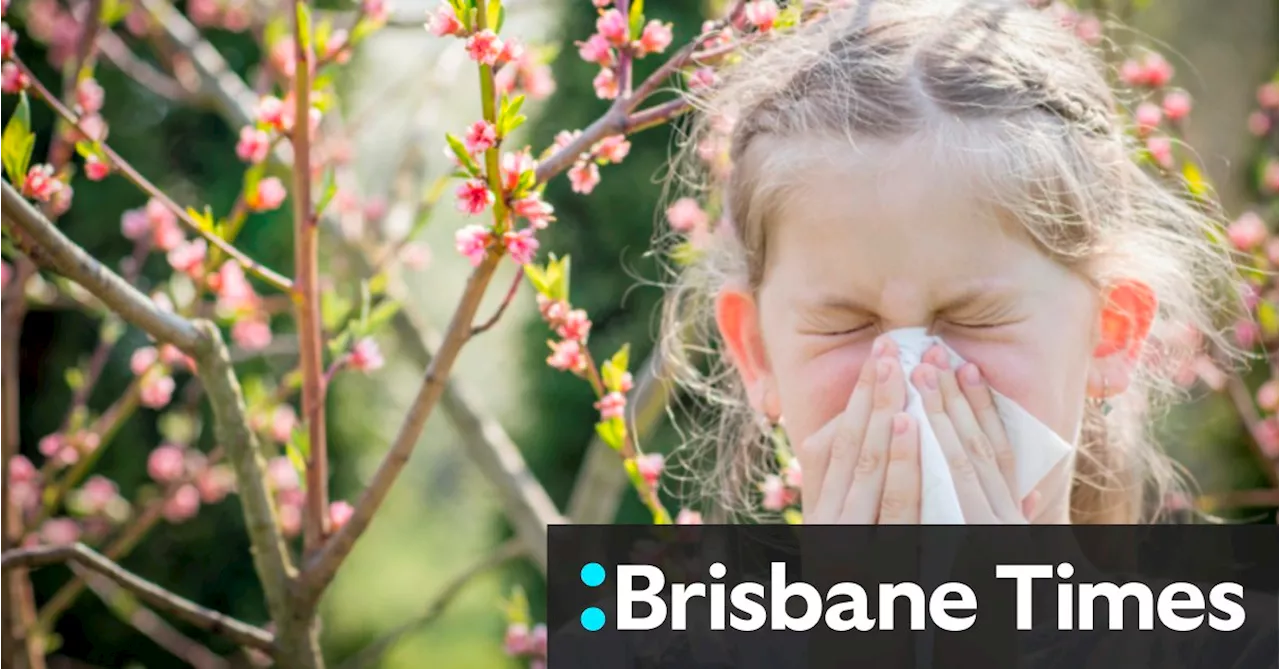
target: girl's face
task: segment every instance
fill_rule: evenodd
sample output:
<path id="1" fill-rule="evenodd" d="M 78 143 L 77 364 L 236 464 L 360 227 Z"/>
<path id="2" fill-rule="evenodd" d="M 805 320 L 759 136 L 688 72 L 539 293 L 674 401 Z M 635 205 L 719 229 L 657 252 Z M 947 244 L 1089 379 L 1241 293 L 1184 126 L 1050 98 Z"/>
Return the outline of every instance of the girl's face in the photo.
<path id="1" fill-rule="evenodd" d="M 773 207 L 762 286 L 741 300 L 749 314 L 739 326 L 726 322 L 723 299 L 720 316 L 725 333 L 757 408 L 783 418 L 791 443 L 800 443 L 843 410 L 875 338 L 882 332 L 905 327 L 928 327 L 967 360 L 976 364 L 994 389 L 1013 399 L 1067 440 L 1073 439 L 1082 414 L 1094 358 L 1098 294 L 1086 281 L 1040 252 L 1016 222 L 1002 220 L 975 195 L 980 192 L 963 171 L 928 159 L 923 152 L 859 147 L 792 176 L 796 184 Z M 777 150 L 822 152 L 792 143 Z"/>

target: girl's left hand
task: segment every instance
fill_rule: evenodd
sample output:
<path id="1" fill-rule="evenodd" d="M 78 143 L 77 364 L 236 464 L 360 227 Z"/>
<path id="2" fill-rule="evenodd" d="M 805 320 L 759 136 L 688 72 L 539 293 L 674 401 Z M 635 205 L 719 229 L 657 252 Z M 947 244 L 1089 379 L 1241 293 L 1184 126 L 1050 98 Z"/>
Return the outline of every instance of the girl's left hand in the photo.
<path id="1" fill-rule="evenodd" d="M 1013 452 L 989 389 L 976 365 L 967 362 L 957 370 L 951 370 L 947 353 L 942 347 L 934 345 L 912 373 L 912 382 L 919 392 L 931 426 L 949 463 L 965 521 L 970 524 L 1028 524 L 1038 495 L 1034 492 L 1023 503 L 1016 499 Z"/>

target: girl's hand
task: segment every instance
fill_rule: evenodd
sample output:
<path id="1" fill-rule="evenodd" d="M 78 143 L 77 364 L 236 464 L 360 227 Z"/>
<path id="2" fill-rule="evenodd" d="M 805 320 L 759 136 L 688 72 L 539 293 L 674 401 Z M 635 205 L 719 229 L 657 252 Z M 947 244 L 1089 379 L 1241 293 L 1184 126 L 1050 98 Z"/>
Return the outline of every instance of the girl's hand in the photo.
<path id="1" fill-rule="evenodd" d="M 972 524 L 1027 524 L 1038 494 L 1033 493 L 1023 503 L 1016 499 L 1013 452 L 991 394 L 976 365 L 967 362 L 957 370 L 951 370 L 949 356 L 942 347 L 935 345 L 925 355 L 921 364 L 912 371 L 912 382 L 919 392 L 931 426 L 948 461 L 966 522 Z"/>
<path id="2" fill-rule="evenodd" d="M 875 344 L 872 355 L 863 365 L 857 383 L 844 411 L 803 442 L 797 452 L 804 473 L 802 491 L 804 523 L 811 524 L 916 524 L 920 517 L 920 475 L 918 430 L 914 420 L 902 411 L 906 403 L 906 387 L 895 344 L 889 338 L 880 338 Z"/>

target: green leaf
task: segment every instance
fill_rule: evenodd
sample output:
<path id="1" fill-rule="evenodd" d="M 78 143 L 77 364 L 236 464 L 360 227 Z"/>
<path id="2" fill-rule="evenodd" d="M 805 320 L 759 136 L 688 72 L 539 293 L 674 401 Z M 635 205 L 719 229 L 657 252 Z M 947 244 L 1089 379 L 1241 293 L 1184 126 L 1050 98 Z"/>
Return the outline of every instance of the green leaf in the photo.
<path id="1" fill-rule="evenodd" d="M 551 298 L 550 290 L 547 281 L 547 275 L 544 269 L 532 263 L 524 265 L 525 275 L 538 293 Z"/>
<path id="2" fill-rule="evenodd" d="M 310 9 L 309 5 L 305 2 L 300 1 L 295 3 L 296 13 L 296 19 L 301 40 L 301 47 L 304 51 L 309 51 L 312 47 L 312 27 Z"/>
<path id="3" fill-rule="evenodd" d="M 335 358 L 347 351 L 353 338 L 353 334 L 349 326 L 338 335 L 328 342 L 328 349 L 331 356 Z"/>
<path id="4" fill-rule="evenodd" d="M 446 133 L 446 140 L 452 150 L 465 170 L 472 176 L 477 176 L 479 172 L 479 168 L 466 149 L 462 140 L 450 133 Z"/>
<path id="5" fill-rule="evenodd" d="M 264 29 L 263 37 L 265 44 L 268 49 L 282 39 L 288 36 L 291 31 L 287 19 L 287 14 L 275 14 L 273 18 L 268 22 Z"/>
<path id="6" fill-rule="evenodd" d="M 629 357 L 629 343 L 624 345 L 612 358 L 604 363 L 601 368 L 602 382 L 609 391 L 619 391 L 624 375 L 628 371 Z"/>
<path id="7" fill-rule="evenodd" d="M 501 0 L 488 0 L 486 10 L 486 18 L 488 25 L 480 27 L 483 28 L 487 27 L 492 29 L 495 33 L 499 32 L 502 10 L 502 5 Z"/>
<path id="8" fill-rule="evenodd" d="M 626 429 L 625 422 L 620 418 L 613 418 L 609 420 L 598 422 L 595 427 L 597 433 L 605 443 L 615 450 L 621 450 L 626 434 Z M 632 470 L 635 467 L 634 460 L 627 460 L 628 465 Z"/>
<path id="9" fill-rule="evenodd" d="M 393 300 L 384 300 L 375 307 L 369 313 L 363 335 L 367 336 L 375 334 L 398 313 L 401 307 L 400 303 Z"/>
<path id="10" fill-rule="evenodd" d="M 335 291 L 321 291 L 321 311 L 322 321 L 326 329 L 330 331 L 337 331 L 352 307 L 351 301 Z"/>
<path id="11" fill-rule="evenodd" d="M 321 197 L 316 207 L 316 211 L 315 215 L 318 217 L 322 214 L 333 199 L 337 191 L 337 186 L 335 176 L 335 171 L 332 167 L 327 170 Z"/>
<path id="12" fill-rule="evenodd" d="M 295 429 L 293 437 L 285 448 L 287 457 L 297 473 L 301 484 L 305 489 L 306 473 L 306 457 L 297 444 L 299 437 L 303 440 L 307 439 L 304 428 L 299 427 Z"/>
<path id="13" fill-rule="evenodd" d="M 1258 305 L 1257 314 L 1259 323 L 1265 335 L 1269 337 L 1275 336 L 1280 328 L 1280 317 L 1277 313 L 1277 306 L 1275 302 L 1263 301 Z"/>
<path id="14" fill-rule="evenodd" d="M 197 226 L 202 230 L 211 231 L 215 230 L 215 220 L 211 208 L 207 204 L 203 212 L 198 211 L 192 207 L 187 207 L 186 212 L 191 219 L 196 222 Z"/>
<path id="15" fill-rule="evenodd" d="M 792 525 L 803 525 L 803 516 L 801 512 L 793 507 L 784 510 L 783 517 L 786 523 Z"/>
<path id="16" fill-rule="evenodd" d="M 77 390 L 83 387 L 86 381 L 85 373 L 78 367 L 71 367 L 66 370 L 65 375 L 65 380 L 69 388 L 73 390 Z"/>
<path id="17" fill-rule="evenodd" d="M 126 18 L 133 8 L 131 3 L 126 0 L 105 0 L 102 5 L 100 13 L 101 20 L 105 26 L 109 27 Z"/>
<path id="18" fill-rule="evenodd" d="M 518 624 L 531 625 L 532 621 L 528 599 L 523 589 L 518 585 L 513 587 L 511 597 L 504 602 L 504 615 L 508 624 Z"/>
<path id="19" fill-rule="evenodd" d="M 259 163 L 248 168 L 245 172 L 243 178 L 243 194 L 256 193 L 259 183 L 265 174 L 265 163 Z"/>
<path id="20" fill-rule="evenodd" d="M 379 296 L 386 292 L 389 280 L 387 274 L 384 272 L 380 272 L 369 279 L 368 283 L 371 294 Z"/>
<path id="21" fill-rule="evenodd" d="M 609 361 L 622 371 L 627 371 L 629 363 L 630 344 L 626 343 L 615 353 Z"/>
<path id="22" fill-rule="evenodd" d="M 558 271 L 555 282 L 551 286 L 552 294 L 553 298 L 568 301 L 569 297 L 570 263 L 570 256 L 566 256 L 558 261 L 554 259 L 551 261 L 556 264 Z"/>
<path id="23" fill-rule="evenodd" d="M 644 0 L 634 0 L 630 7 L 629 14 L 629 22 L 631 39 L 635 40 L 639 38 L 642 32 L 645 18 L 644 13 Z"/>
<path id="24" fill-rule="evenodd" d="M 1184 163 L 1182 171 L 1185 185 L 1189 193 L 1196 198 L 1202 200 L 1206 199 L 1209 193 L 1209 188 L 1208 183 L 1198 166 L 1192 161 L 1189 160 Z"/>
<path id="25" fill-rule="evenodd" d="M 3 136 L 0 140 L 0 161 L 11 182 L 20 190 L 25 180 L 35 142 L 35 137 L 31 130 L 29 102 L 26 93 L 21 93 L 15 110 L 3 132 Z"/>
<path id="26" fill-rule="evenodd" d="M 802 17 L 800 3 L 792 3 L 781 9 L 774 23 L 774 29 L 783 29 L 792 27 L 798 25 Z"/>
<path id="27" fill-rule="evenodd" d="M 327 52 L 327 45 L 332 33 L 332 24 L 330 20 L 326 19 L 320 22 L 315 31 L 315 47 L 318 54 L 323 54 Z M 318 88 L 314 80 L 313 82 L 313 89 Z"/>
<path id="28" fill-rule="evenodd" d="M 500 33 L 505 22 L 505 7 L 499 6 L 497 11 L 494 32 L 496 33 Z"/>

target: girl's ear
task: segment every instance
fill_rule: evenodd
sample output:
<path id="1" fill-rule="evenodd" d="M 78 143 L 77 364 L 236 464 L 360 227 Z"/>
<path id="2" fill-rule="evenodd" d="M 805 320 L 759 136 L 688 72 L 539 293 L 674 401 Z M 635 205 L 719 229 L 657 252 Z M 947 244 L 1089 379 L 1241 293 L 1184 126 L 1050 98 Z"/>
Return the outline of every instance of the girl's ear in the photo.
<path id="1" fill-rule="evenodd" d="M 1137 280 L 1127 279 L 1111 285 L 1104 295 L 1104 304 L 1099 315 L 1099 333 L 1089 377 L 1089 395 L 1100 398 L 1124 392 L 1129 386 L 1145 341 L 1150 331 L 1159 304 L 1154 292 L 1147 284 Z"/>
<path id="2" fill-rule="evenodd" d="M 757 304 L 751 292 L 739 286 L 727 285 L 717 293 L 715 308 L 716 321 L 731 358 L 747 391 L 748 399 L 752 407 L 774 422 L 779 418 L 781 411 L 774 378 L 767 357 L 759 321 Z"/>

